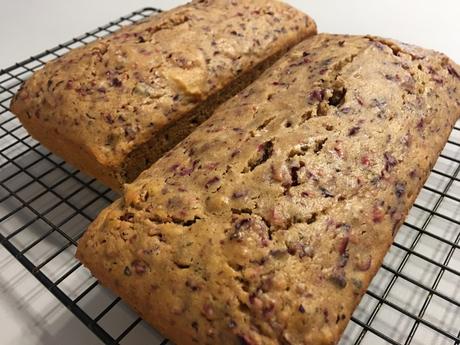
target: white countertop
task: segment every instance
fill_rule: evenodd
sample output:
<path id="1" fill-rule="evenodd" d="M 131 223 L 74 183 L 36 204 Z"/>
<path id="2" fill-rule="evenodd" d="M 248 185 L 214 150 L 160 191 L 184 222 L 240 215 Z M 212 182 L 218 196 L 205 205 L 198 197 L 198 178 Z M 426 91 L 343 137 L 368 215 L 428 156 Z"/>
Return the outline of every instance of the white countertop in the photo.
<path id="1" fill-rule="evenodd" d="M 320 31 L 357 34 L 374 34 L 398 39 L 442 51 L 460 63 L 460 46 L 457 35 L 460 34 L 460 2 L 456 0 L 433 1 L 425 0 L 391 0 L 381 1 L 359 0 L 334 0 L 298 1 L 292 0 L 288 2 L 312 15 L 317 22 Z M 185 2 L 180 0 L 166 1 L 136 0 L 80 0 L 76 1 L 42 0 L 38 1 L 16 0 L 14 1 L 2 1 L 0 8 L 0 69 L 6 67 L 108 22 L 132 11 L 148 6 L 166 9 Z M 100 341 L 11 256 L 0 245 L 0 344 L 48 344 L 100 344 Z"/>

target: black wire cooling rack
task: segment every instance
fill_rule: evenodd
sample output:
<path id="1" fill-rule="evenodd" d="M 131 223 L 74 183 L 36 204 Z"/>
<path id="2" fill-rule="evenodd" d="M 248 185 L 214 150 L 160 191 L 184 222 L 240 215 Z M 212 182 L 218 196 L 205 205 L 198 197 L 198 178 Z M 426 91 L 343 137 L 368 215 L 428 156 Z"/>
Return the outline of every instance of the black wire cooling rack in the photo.
<path id="1" fill-rule="evenodd" d="M 106 344 L 167 344 L 166 340 L 148 326 L 118 298 L 102 287 L 74 257 L 77 241 L 87 226 L 100 210 L 116 198 L 116 194 L 94 180 L 89 178 L 52 154 L 31 138 L 9 111 L 10 100 L 23 81 L 48 61 L 60 56 L 70 50 L 104 36 L 122 27 L 143 19 L 161 11 L 151 8 L 144 8 L 10 67 L 0 71 L 0 241 L 5 248 L 78 318 Z M 410 344 L 417 345 L 460 344 L 460 197 L 460 129 L 458 123 L 407 219 L 400 230 L 380 270 L 353 316 L 341 341 L 341 345 L 352 344 Z"/>

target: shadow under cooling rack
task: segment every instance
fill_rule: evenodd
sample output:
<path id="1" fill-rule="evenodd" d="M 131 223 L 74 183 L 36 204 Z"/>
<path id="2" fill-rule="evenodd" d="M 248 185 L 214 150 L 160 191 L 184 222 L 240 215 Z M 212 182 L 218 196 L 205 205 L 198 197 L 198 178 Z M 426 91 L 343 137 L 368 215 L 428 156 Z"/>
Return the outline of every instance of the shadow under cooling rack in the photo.
<path id="1" fill-rule="evenodd" d="M 49 152 L 29 136 L 9 110 L 10 100 L 23 81 L 49 61 L 76 47 L 81 46 L 120 28 L 160 12 L 156 9 L 145 8 L 5 69 L 0 71 L 0 243 L 58 299 L 106 344 L 164 344 L 168 342 L 145 323 L 116 296 L 101 286 L 75 258 L 76 242 L 98 212 L 116 198 L 116 194 L 94 180 L 86 176 Z M 382 267 L 373 281 L 347 328 L 340 344 L 404 344 L 423 345 L 460 344 L 460 213 L 460 129 L 458 123 L 452 133 L 450 139 L 389 252 Z"/>

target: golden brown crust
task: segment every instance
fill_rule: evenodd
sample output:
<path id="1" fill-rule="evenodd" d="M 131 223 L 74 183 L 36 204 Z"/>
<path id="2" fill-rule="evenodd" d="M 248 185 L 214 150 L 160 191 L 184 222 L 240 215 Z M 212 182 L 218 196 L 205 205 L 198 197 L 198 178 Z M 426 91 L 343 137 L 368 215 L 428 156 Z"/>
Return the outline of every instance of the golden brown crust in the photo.
<path id="1" fill-rule="evenodd" d="M 335 344 L 392 242 L 395 233 L 407 214 L 460 113 L 460 80 L 458 67 L 441 54 L 374 37 L 318 35 L 299 44 L 248 88 L 219 108 L 212 117 L 126 188 L 123 197 L 104 211 L 80 241 L 77 256 L 105 286 L 110 287 L 138 311 L 141 316 L 177 344 L 248 344 L 252 345 L 299 344 Z"/>
<path id="2" fill-rule="evenodd" d="M 154 16 L 145 21 L 122 29 L 115 33 L 88 45 L 71 51 L 62 57 L 49 63 L 26 82 L 12 103 L 11 109 L 35 138 L 79 168 L 117 189 L 124 183 L 129 172 L 123 172 L 123 163 L 128 154 L 150 140 L 163 128 L 187 116 L 198 105 L 227 86 L 240 75 L 252 70 L 255 66 L 316 32 L 315 24 L 309 17 L 281 2 L 260 0 L 208 0 L 197 1 Z M 61 137 L 59 141 L 52 140 L 51 136 Z"/>

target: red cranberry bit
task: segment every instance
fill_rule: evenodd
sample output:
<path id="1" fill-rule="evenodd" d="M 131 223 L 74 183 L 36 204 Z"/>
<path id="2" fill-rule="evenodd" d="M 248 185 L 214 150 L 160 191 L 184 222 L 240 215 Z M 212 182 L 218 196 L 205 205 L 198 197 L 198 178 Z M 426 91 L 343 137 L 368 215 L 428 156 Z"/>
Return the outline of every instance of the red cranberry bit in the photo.
<path id="1" fill-rule="evenodd" d="M 111 124 L 115 123 L 114 122 L 114 119 L 112 115 L 110 114 L 104 114 L 103 117 L 106 123 Z"/>
<path id="2" fill-rule="evenodd" d="M 380 207 L 376 206 L 374 206 L 372 213 L 372 219 L 374 223 L 381 223 L 384 217 L 384 212 Z"/>
<path id="3" fill-rule="evenodd" d="M 355 95 L 355 99 L 357 100 L 358 104 L 362 106 L 363 104 L 364 106 L 364 101 L 360 95 Z"/>
<path id="4" fill-rule="evenodd" d="M 431 76 L 431 80 L 437 83 L 438 84 L 442 85 L 444 82 L 444 80 L 440 77 L 435 69 L 431 66 L 430 67 L 429 65 L 428 70 L 432 77 Z"/>
<path id="5" fill-rule="evenodd" d="M 359 132 L 360 128 L 359 126 L 355 126 L 351 128 L 350 129 L 348 133 L 348 136 L 352 136 L 356 135 Z"/>
<path id="6" fill-rule="evenodd" d="M 140 274 L 144 274 L 147 270 L 147 265 L 144 261 L 140 260 L 134 260 L 131 265 L 134 269 L 135 273 Z"/>
<path id="7" fill-rule="evenodd" d="M 458 79 L 460 79 L 460 75 L 453 66 L 449 64 L 448 66 L 447 64 L 447 69 L 450 75 L 451 75 L 457 78 Z"/>
<path id="8" fill-rule="evenodd" d="M 214 311 L 212 307 L 207 303 L 206 302 L 203 306 L 202 313 L 205 317 L 207 319 L 211 321 L 214 315 Z"/>
<path id="9" fill-rule="evenodd" d="M 220 164 L 216 162 L 214 163 L 210 163 L 205 166 L 206 169 L 209 170 L 213 170 Z"/>
<path id="10" fill-rule="evenodd" d="M 404 214 L 397 209 L 395 208 L 391 210 L 391 217 L 394 221 L 392 232 L 393 237 L 394 236 L 401 222 L 404 218 Z"/>
<path id="11" fill-rule="evenodd" d="M 298 242 L 296 243 L 288 243 L 287 246 L 287 252 L 291 255 L 298 255 L 300 259 L 305 258 L 303 257 L 308 257 L 312 258 L 314 255 L 314 251 L 312 247 L 305 244 L 303 244 Z"/>
<path id="12" fill-rule="evenodd" d="M 271 225 L 276 226 L 282 227 L 285 226 L 286 222 L 286 218 L 277 208 L 273 208 L 270 212 L 269 215 L 268 220 Z"/>
<path id="13" fill-rule="evenodd" d="M 361 164 L 367 167 L 370 165 L 370 161 L 368 155 L 365 155 L 361 157 Z"/>
<path id="14" fill-rule="evenodd" d="M 286 253 L 286 250 L 278 249 L 272 249 L 274 250 L 270 250 L 269 254 L 271 254 L 269 255 L 275 258 L 279 258 L 283 257 Z"/>
<path id="15" fill-rule="evenodd" d="M 349 256 L 348 252 L 345 252 L 345 253 L 341 255 L 339 260 L 338 265 L 340 268 L 344 268 L 347 264 L 348 262 Z"/>
<path id="16" fill-rule="evenodd" d="M 339 143 L 338 141 L 337 146 L 334 147 L 334 150 L 335 152 L 339 158 L 343 158 L 344 154 L 343 150 L 342 150 L 340 142 Z"/>
<path id="17" fill-rule="evenodd" d="M 342 269 L 340 269 L 333 273 L 330 278 L 330 281 L 334 283 L 337 287 L 342 288 L 342 289 L 346 287 L 347 283 L 344 270 Z"/>
<path id="18" fill-rule="evenodd" d="M 392 168 L 396 166 L 397 165 L 397 161 L 395 157 L 390 154 L 389 152 L 385 152 L 384 154 L 385 166 L 385 170 L 388 172 L 392 170 Z"/>
<path id="19" fill-rule="evenodd" d="M 401 79 L 399 75 L 398 74 L 394 75 L 386 74 L 385 77 L 387 80 L 392 81 L 400 81 Z"/>
<path id="20" fill-rule="evenodd" d="M 308 169 L 306 173 L 308 178 L 316 182 L 320 181 L 319 180 L 318 176 L 314 173 L 310 171 L 309 172 Z"/>
<path id="21" fill-rule="evenodd" d="M 232 198 L 237 199 L 241 198 L 247 195 L 247 192 L 245 191 L 237 191 L 232 194 Z"/>
<path id="22" fill-rule="evenodd" d="M 179 175 L 182 176 L 190 175 L 193 171 L 194 170 L 193 167 L 189 167 L 189 168 L 184 167 L 180 169 Z"/>
<path id="23" fill-rule="evenodd" d="M 264 305 L 262 309 L 262 314 L 263 312 L 264 317 L 270 317 L 272 315 L 275 308 L 275 306 L 273 302 L 269 302 L 268 305 Z"/>
<path id="24" fill-rule="evenodd" d="M 385 44 L 384 46 L 381 42 L 377 41 L 372 41 L 371 44 L 372 44 L 377 48 L 382 51 L 385 49 Z"/>
<path id="25" fill-rule="evenodd" d="M 356 268 L 360 271 L 365 272 L 369 270 L 371 266 L 372 262 L 372 259 L 370 255 L 366 260 L 362 260 L 356 264 Z"/>
<path id="26" fill-rule="evenodd" d="M 310 101 L 316 101 L 320 102 L 322 101 L 324 96 L 324 92 L 323 90 L 315 89 L 310 93 L 309 98 Z"/>
<path id="27" fill-rule="evenodd" d="M 168 170 L 172 172 L 175 172 L 180 166 L 180 164 L 176 163 L 172 165 L 171 165 Z"/>
<path id="28" fill-rule="evenodd" d="M 250 171 L 252 171 L 258 166 L 264 163 L 272 156 L 273 152 L 273 145 L 272 141 L 268 141 L 258 145 L 257 150 L 257 154 L 252 158 L 248 161 L 247 166 L 244 170 L 244 174 Z"/>
<path id="29" fill-rule="evenodd" d="M 238 155 L 241 151 L 237 149 L 238 150 L 233 151 L 231 154 L 231 158 L 233 158 Z"/>
<path id="30" fill-rule="evenodd" d="M 216 176 L 212 178 L 206 182 L 205 187 L 207 189 L 213 185 L 220 181 L 220 178 Z"/>
<path id="31" fill-rule="evenodd" d="M 343 237 L 340 241 L 337 248 L 340 255 L 344 255 L 346 252 L 349 242 L 349 237 L 348 233 L 345 234 L 347 235 Z"/>
<path id="32" fill-rule="evenodd" d="M 73 87 L 73 80 L 68 80 L 65 86 L 66 91 L 67 90 L 71 90 Z"/>
<path id="33" fill-rule="evenodd" d="M 400 84 L 403 89 L 412 94 L 414 93 L 415 89 L 415 81 L 412 77 L 408 77 Z"/>
<path id="34" fill-rule="evenodd" d="M 257 302 L 255 301 L 260 302 L 260 299 L 258 299 L 255 293 L 251 293 L 249 296 L 249 302 L 252 306 L 253 305 Z"/>
<path id="35" fill-rule="evenodd" d="M 418 122 L 416 126 L 417 129 L 421 131 L 422 130 L 424 129 L 425 125 L 424 118 L 421 118 Z"/>
<path id="36" fill-rule="evenodd" d="M 405 186 L 407 185 L 403 182 L 400 181 L 395 184 L 395 193 L 398 198 L 400 198 L 404 195 L 405 191 Z"/>
<path id="37" fill-rule="evenodd" d="M 412 141 L 411 136 L 409 133 L 405 133 L 407 134 L 405 135 L 401 138 L 401 143 L 407 147 L 410 147 Z"/>

